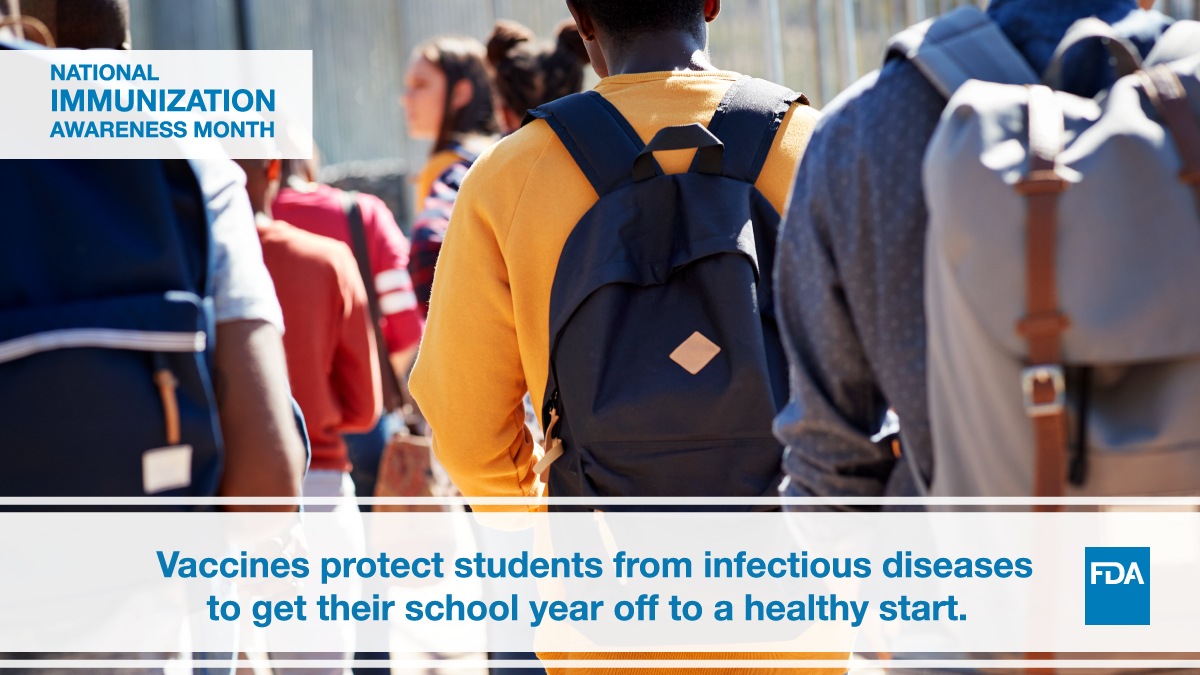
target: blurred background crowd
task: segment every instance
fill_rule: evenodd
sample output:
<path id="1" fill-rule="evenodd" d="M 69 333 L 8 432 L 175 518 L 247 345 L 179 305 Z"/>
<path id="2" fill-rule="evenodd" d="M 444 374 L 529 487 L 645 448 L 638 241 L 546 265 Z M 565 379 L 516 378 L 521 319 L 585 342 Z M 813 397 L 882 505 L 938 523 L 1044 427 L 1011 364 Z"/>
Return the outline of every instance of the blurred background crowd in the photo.
<path id="1" fill-rule="evenodd" d="M 402 176 L 421 170 L 432 143 L 410 137 L 401 112 L 394 103 L 403 92 L 405 67 L 411 50 L 429 38 L 446 33 L 486 40 L 497 19 L 514 20 L 547 39 L 569 14 L 562 0 L 356 0 L 351 3 L 321 0 L 130 0 L 130 22 L 134 49 L 311 49 L 314 53 L 314 137 L 323 155 L 322 182 L 378 194 L 391 207 L 401 228 L 409 232 L 413 212 L 411 194 Z M 888 37 L 917 22 L 948 11 L 971 0 L 742 0 L 725 4 L 719 21 L 709 25 L 712 61 L 727 69 L 771 80 L 805 94 L 816 108 L 821 108 L 839 92 L 880 64 Z M 1157 0 L 1152 7 L 1178 19 L 1200 19 L 1200 0 Z M 599 81 L 589 67 L 584 69 L 587 89 Z"/>

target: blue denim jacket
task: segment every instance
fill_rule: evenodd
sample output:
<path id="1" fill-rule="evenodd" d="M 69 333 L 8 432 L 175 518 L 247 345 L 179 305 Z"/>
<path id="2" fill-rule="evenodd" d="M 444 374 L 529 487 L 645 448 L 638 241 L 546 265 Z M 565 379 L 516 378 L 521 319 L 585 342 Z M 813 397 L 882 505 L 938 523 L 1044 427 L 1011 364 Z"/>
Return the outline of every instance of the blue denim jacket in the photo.
<path id="1" fill-rule="evenodd" d="M 790 496 L 910 496 L 922 494 L 934 475 L 927 407 L 923 267 L 927 215 L 921 185 L 922 156 L 946 102 L 908 61 L 894 60 L 851 86 L 827 107 L 799 166 L 781 235 L 777 261 L 777 310 L 791 369 L 792 399 L 776 420 L 776 434 L 786 445 L 784 494 Z M 992 0 L 988 13 L 1038 72 L 1043 72 L 1066 29 L 1079 18 L 1096 16 L 1114 25 L 1146 54 L 1170 21 L 1159 13 L 1138 10 L 1136 0 Z M 1090 97 L 1110 85 L 1114 76 L 1100 44 L 1092 41 L 1072 50 L 1064 67 L 1064 90 Z M 900 417 L 900 458 L 894 454 L 892 443 L 875 442 L 890 408 Z"/>

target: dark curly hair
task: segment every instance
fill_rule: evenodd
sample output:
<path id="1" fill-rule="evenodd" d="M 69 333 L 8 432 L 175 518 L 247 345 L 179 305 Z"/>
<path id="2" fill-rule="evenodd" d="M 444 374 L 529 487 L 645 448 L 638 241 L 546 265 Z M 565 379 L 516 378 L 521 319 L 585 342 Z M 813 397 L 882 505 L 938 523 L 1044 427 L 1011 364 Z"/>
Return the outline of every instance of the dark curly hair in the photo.
<path id="1" fill-rule="evenodd" d="M 633 35 L 674 30 L 697 31 L 703 26 L 704 0 L 575 0 L 576 4 L 588 12 L 594 21 L 619 42 Z"/>
<path id="2" fill-rule="evenodd" d="M 583 83 L 584 66 L 590 62 L 586 49 L 574 22 L 568 21 L 558 25 L 556 44 L 538 43 L 532 31 L 517 22 L 501 20 L 496 23 L 487 45 L 488 59 L 495 71 L 495 88 L 503 104 L 517 114 L 581 90 Z"/>
<path id="3" fill-rule="evenodd" d="M 41 20 L 47 27 L 59 48 L 69 47 L 79 49 L 102 48 L 116 49 L 129 48 L 128 42 L 129 9 L 128 0 L 20 0 L 21 13 Z M 7 4 L 11 7 L 12 3 L 0 0 L 0 6 Z"/>
<path id="4" fill-rule="evenodd" d="M 417 47 L 416 53 L 430 62 L 442 72 L 446 79 L 446 98 L 441 129 L 433 148 L 434 153 L 445 150 L 464 136 L 472 134 L 495 135 L 499 131 L 493 104 L 493 90 L 485 61 L 486 55 L 483 46 L 474 38 L 454 36 L 442 36 L 430 40 Z M 474 93 L 471 100 L 455 113 L 451 107 L 452 92 L 456 84 L 465 79 L 472 83 Z"/>

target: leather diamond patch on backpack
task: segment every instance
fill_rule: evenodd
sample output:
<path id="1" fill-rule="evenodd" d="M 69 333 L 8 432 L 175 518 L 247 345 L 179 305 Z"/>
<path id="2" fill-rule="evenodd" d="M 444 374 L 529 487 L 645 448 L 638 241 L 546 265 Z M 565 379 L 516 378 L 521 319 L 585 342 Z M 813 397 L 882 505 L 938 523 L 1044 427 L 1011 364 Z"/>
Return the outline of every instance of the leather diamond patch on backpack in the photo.
<path id="1" fill-rule="evenodd" d="M 698 332 L 694 332 L 690 337 L 681 344 L 670 354 L 670 358 L 694 376 L 699 372 L 721 351 L 720 347 Z"/>

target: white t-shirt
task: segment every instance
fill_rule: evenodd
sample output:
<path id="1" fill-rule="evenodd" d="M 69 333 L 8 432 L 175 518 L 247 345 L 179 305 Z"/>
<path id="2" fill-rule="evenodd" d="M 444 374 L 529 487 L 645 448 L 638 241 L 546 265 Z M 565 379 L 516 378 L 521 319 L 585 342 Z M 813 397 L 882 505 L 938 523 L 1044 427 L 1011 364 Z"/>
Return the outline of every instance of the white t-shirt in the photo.
<path id="1" fill-rule="evenodd" d="M 193 159 L 189 162 L 198 179 L 211 225 L 213 248 L 213 294 L 216 323 L 222 323 L 241 320 L 262 320 L 273 324 L 282 332 L 284 328 L 283 316 L 272 279 L 265 265 L 252 209 L 245 190 L 246 178 L 240 166 L 230 159 Z"/>

